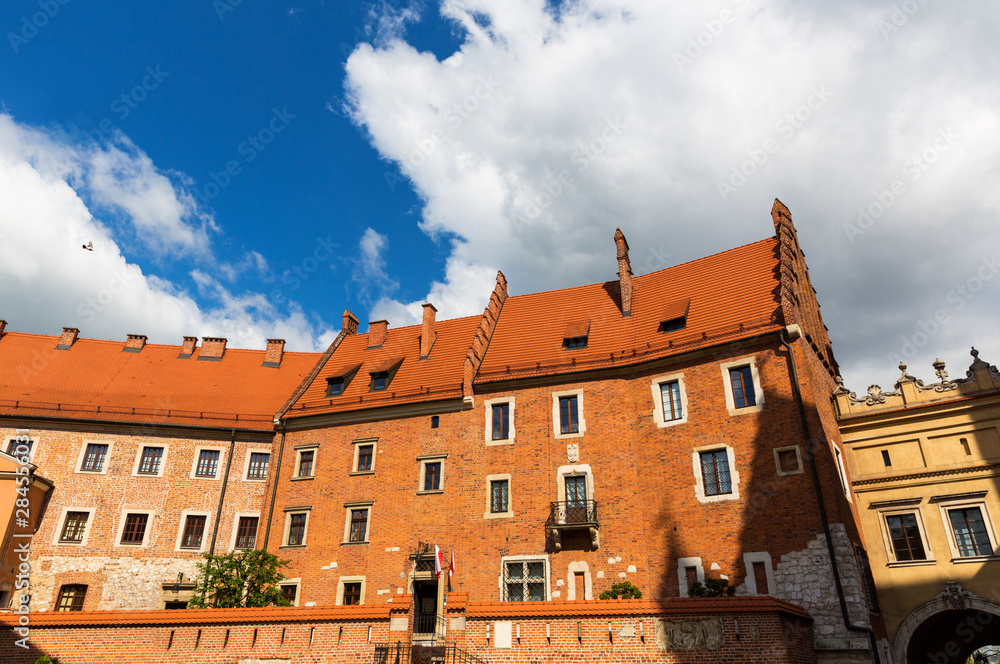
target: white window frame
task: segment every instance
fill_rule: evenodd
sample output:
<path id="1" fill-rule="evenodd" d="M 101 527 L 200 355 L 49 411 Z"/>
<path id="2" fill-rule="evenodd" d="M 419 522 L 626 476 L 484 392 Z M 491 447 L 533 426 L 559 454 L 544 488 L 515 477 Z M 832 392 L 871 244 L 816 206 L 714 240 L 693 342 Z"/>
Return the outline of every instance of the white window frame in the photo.
<path id="1" fill-rule="evenodd" d="M 565 478 L 568 476 L 586 476 L 586 484 L 588 495 L 588 500 L 595 500 L 594 493 L 594 482 L 592 470 L 590 464 L 577 464 L 562 466 L 557 469 L 557 496 L 559 502 L 566 502 L 566 497 Z"/>
<path id="2" fill-rule="evenodd" d="M 295 463 L 293 469 L 293 474 L 290 480 L 300 480 L 315 479 L 317 470 L 319 443 L 311 443 L 309 444 L 298 445 L 294 447 L 295 455 Z M 312 475 L 298 475 L 301 462 L 301 456 L 303 452 L 309 452 L 313 452 Z"/>
<path id="3" fill-rule="evenodd" d="M 235 546 L 238 534 L 239 521 L 243 517 L 256 517 L 258 521 L 257 533 L 255 535 L 254 546 L 257 547 L 257 539 L 259 536 L 262 523 L 260 512 L 236 512 L 233 516 L 230 541 L 228 551 L 231 552 L 237 550 Z M 248 550 L 245 547 L 238 550 Z"/>
<path id="4" fill-rule="evenodd" d="M 359 605 L 364 605 L 366 597 L 366 576 L 341 576 L 338 581 L 336 600 L 336 605 L 343 605 L 344 592 L 346 583 L 361 583 Z"/>
<path id="5" fill-rule="evenodd" d="M 213 481 L 221 479 L 220 474 L 224 466 L 226 459 L 226 451 L 224 447 L 218 446 L 196 446 L 190 474 L 190 479 L 209 481 Z M 219 451 L 219 458 L 215 475 L 211 476 L 198 476 L 196 473 L 199 459 L 202 451 Z"/>
<path id="6" fill-rule="evenodd" d="M 248 447 L 245 451 L 245 455 L 243 467 L 242 480 L 252 482 L 266 482 L 271 470 L 271 460 L 272 452 L 271 448 L 259 447 Z M 253 453 L 264 453 L 269 455 L 267 472 L 263 478 L 250 477 L 249 472 L 251 457 Z"/>
<path id="7" fill-rule="evenodd" d="M 110 440 L 90 439 L 84 439 L 81 448 L 75 468 L 74 473 L 88 475 L 106 475 L 110 463 L 113 450 L 114 441 Z M 88 446 L 92 444 L 99 445 L 106 445 L 107 449 L 102 469 L 98 471 L 88 470 L 83 470 L 82 466 L 85 459 Z"/>
<path id="8" fill-rule="evenodd" d="M 552 401 L 552 417 L 554 438 L 559 439 L 580 438 L 584 436 L 586 429 L 584 399 L 584 393 L 583 389 L 570 390 L 555 392 L 551 393 Z M 578 408 L 578 432 L 565 434 L 561 433 L 560 406 L 559 401 L 561 397 L 568 397 L 576 395 Z"/>
<path id="9" fill-rule="evenodd" d="M 542 601 L 551 601 L 551 570 L 549 557 L 547 554 L 539 555 L 533 555 L 527 554 L 525 555 L 505 556 L 501 557 L 501 566 L 500 573 L 498 577 L 498 589 L 500 593 L 501 602 L 504 595 L 504 590 L 503 586 L 505 565 L 509 562 L 521 561 L 544 562 L 545 578 L 545 596 Z M 527 599 L 523 603 L 528 604 Z"/>
<path id="10" fill-rule="evenodd" d="M 484 519 L 510 518 L 514 516 L 514 512 L 512 508 L 512 478 L 510 474 L 495 474 L 486 476 L 486 510 L 484 514 Z M 492 503 L 492 482 L 497 481 L 503 481 L 507 480 L 508 493 L 507 506 L 508 510 L 505 512 L 497 512 L 495 513 L 491 511 Z"/>
<path id="11" fill-rule="evenodd" d="M 375 468 L 378 449 L 378 437 L 372 437 L 370 438 L 357 439 L 352 442 L 353 446 L 353 458 L 350 475 L 370 475 L 375 473 Z M 371 468 L 368 470 L 358 470 L 359 458 L 359 447 L 369 445 L 372 447 L 372 455 Z"/>
<path id="12" fill-rule="evenodd" d="M 299 507 L 285 507 L 285 521 L 282 539 L 282 543 L 278 548 L 303 548 L 307 546 L 308 542 L 310 515 L 312 508 L 311 506 L 303 506 Z M 306 514 L 304 530 L 301 543 L 293 544 L 288 544 L 291 525 L 292 515 Z"/>
<path id="13" fill-rule="evenodd" d="M 56 530 L 53 537 L 52 544 L 58 546 L 83 547 L 87 545 L 90 533 L 92 529 L 94 516 L 96 509 L 95 507 L 77 507 L 70 506 L 63 507 L 56 525 Z M 67 516 L 69 512 L 84 512 L 88 513 L 87 521 L 85 526 L 82 540 L 79 542 L 64 542 L 60 540 L 64 529 Z"/>
<path id="14" fill-rule="evenodd" d="M 659 429 L 686 423 L 688 418 L 688 404 L 683 373 L 674 373 L 653 377 L 651 381 L 651 390 L 653 398 L 653 419 Z M 662 395 L 662 384 L 677 382 L 679 391 L 682 411 L 682 417 L 674 420 L 664 420 L 664 407 Z"/>
<path id="15" fill-rule="evenodd" d="M 486 446 L 507 445 L 514 444 L 515 440 L 515 398 L 512 396 L 489 399 L 484 401 L 485 409 L 485 429 L 484 438 Z M 494 405 L 503 405 L 508 404 L 508 438 L 495 440 L 492 438 L 493 430 L 492 413 Z"/>
<path id="16" fill-rule="evenodd" d="M 952 556 L 951 563 L 957 563 L 979 562 L 1000 557 L 1000 549 L 990 513 L 984 496 L 970 499 L 960 499 L 936 501 L 940 510 L 942 521 L 944 525 Z M 957 544 L 953 527 L 948 512 L 949 510 L 967 508 L 978 507 L 981 512 L 993 552 L 992 555 L 980 556 L 962 556 Z"/>
<path id="17" fill-rule="evenodd" d="M 679 582 L 680 597 L 688 597 L 689 588 L 687 582 L 686 568 L 691 567 L 696 567 L 696 581 L 700 582 L 704 584 L 705 578 L 704 569 L 701 557 L 678 557 L 677 571 Z"/>
<path id="18" fill-rule="evenodd" d="M 169 449 L 169 443 L 158 444 L 143 444 L 139 445 L 136 455 L 132 472 L 132 477 L 153 478 L 162 478 L 167 464 Z M 158 472 L 154 474 L 138 473 L 145 448 L 156 448 L 161 447 L 163 450 L 159 467 Z"/>
<path id="19" fill-rule="evenodd" d="M 775 583 L 771 555 L 767 552 L 748 552 L 743 554 L 744 565 L 746 570 L 745 585 L 748 592 L 752 595 L 763 595 L 758 591 L 756 573 L 754 569 L 754 564 L 759 562 L 764 564 L 765 572 L 765 578 L 769 592 L 766 596 L 779 597 Z"/>
<path id="20" fill-rule="evenodd" d="M 301 595 L 301 576 L 296 578 L 289 578 L 283 579 L 277 584 L 279 588 L 286 586 L 295 586 L 296 588 L 295 600 L 293 601 L 292 606 L 299 606 L 299 602 Z"/>
<path id="21" fill-rule="evenodd" d="M 754 355 L 719 364 L 721 370 L 724 386 L 724 392 L 728 412 L 732 416 L 761 412 L 765 401 L 765 396 L 761 386 L 758 368 Z M 755 405 L 736 409 L 730 374 L 730 370 L 747 366 L 750 368 L 755 392 Z"/>
<path id="22" fill-rule="evenodd" d="M 922 499 L 915 499 L 914 503 L 907 505 L 888 506 L 876 509 L 883 543 L 886 553 L 888 566 L 893 567 L 931 565 L 937 563 L 928 538 L 922 516 L 922 511 L 917 503 Z M 889 533 L 887 518 L 891 516 L 899 516 L 913 513 L 915 516 L 922 544 L 926 558 L 922 560 L 908 561 L 897 561 L 894 548 Z"/>
<path id="23" fill-rule="evenodd" d="M 837 444 L 830 441 L 829 443 L 833 451 L 835 464 L 842 487 L 843 492 L 848 502 L 853 502 L 851 485 L 846 474 L 846 468 L 842 452 Z"/>
<path id="24" fill-rule="evenodd" d="M 695 478 L 695 494 L 699 502 L 704 503 L 717 502 L 727 500 L 737 500 L 741 497 L 739 488 L 740 476 L 736 466 L 735 452 L 731 445 L 724 444 L 716 444 L 696 447 L 692 451 L 692 459 Z M 726 449 L 731 483 L 731 493 L 706 496 L 705 492 L 700 453 Z"/>
<path id="25" fill-rule="evenodd" d="M 181 514 L 179 527 L 174 550 L 181 553 L 201 553 L 205 551 L 207 542 L 210 538 L 212 519 L 211 513 L 203 510 L 184 510 Z M 200 547 L 196 549 L 190 548 L 183 548 L 181 546 L 188 516 L 205 516 L 205 526 Z"/>
<path id="26" fill-rule="evenodd" d="M 342 545 L 355 545 L 370 544 L 371 540 L 371 529 L 373 518 L 373 507 L 374 501 L 361 501 L 357 502 L 344 503 L 345 511 L 345 524 Z M 367 509 L 368 513 L 365 536 L 365 540 L 353 541 L 349 541 L 351 523 L 352 511 L 358 509 Z"/>
<path id="27" fill-rule="evenodd" d="M 416 493 L 420 495 L 445 493 L 445 460 L 448 456 L 447 452 L 442 454 L 424 455 L 417 456 L 417 459 L 420 463 L 420 468 L 418 489 Z M 426 467 L 428 463 L 440 463 L 440 481 L 438 489 L 425 490 Z"/>
<path id="28" fill-rule="evenodd" d="M 786 476 L 804 473 L 804 467 L 802 459 L 800 447 L 795 445 L 776 448 L 773 448 L 773 452 L 775 464 L 776 472 L 778 476 Z M 789 471 L 782 470 L 780 460 L 779 454 L 786 451 L 794 451 L 797 461 L 798 466 L 797 470 Z"/>
<path id="29" fill-rule="evenodd" d="M 126 508 L 119 511 L 114 547 L 124 549 L 141 549 L 148 548 L 155 521 L 157 510 L 139 509 L 132 509 Z M 127 516 L 131 514 L 147 514 L 147 520 L 146 527 L 143 536 L 143 540 L 141 544 L 122 544 L 121 541 Z"/>

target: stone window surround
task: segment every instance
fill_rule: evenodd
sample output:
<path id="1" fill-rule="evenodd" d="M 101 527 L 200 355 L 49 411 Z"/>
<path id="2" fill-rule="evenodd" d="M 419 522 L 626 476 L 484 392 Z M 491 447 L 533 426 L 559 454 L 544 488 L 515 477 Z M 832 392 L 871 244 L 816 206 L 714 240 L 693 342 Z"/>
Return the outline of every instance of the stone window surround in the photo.
<path id="1" fill-rule="evenodd" d="M 188 553 L 200 553 L 204 552 L 207 541 L 211 532 L 211 512 L 203 510 L 184 510 L 181 514 L 179 527 L 174 550 L 175 552 Z M 197 549 L 191 548 L 183 548 L 181 546 L 188 516 L 205 516 L 205 524 L 201 544 Z"/>
<path id="2" fill-rule="evenodd" d="M 688 597 L 688 590 L 686 568 L 691 567 L 696 567 L 696 581 L 704 583 L 705 578 L 704 569 L 701 557 L 678 557 L 677 569 L 678 573 L 680 597 Z"/>
<path id="3" fill-rule="evenodd" d="M 508 562 L 525 561 L 529 561 L 544 562 L 545 594 L 545 601 L 551 600 L 550 583 L 551 572 L 549 554 L 536 555 L 526 554 L 525 555 L 501 556 L 501 564 L 500 573 L 498 577 L 498 588 L 501 599 L 504 595 L 503 581 L 504 577 L 504 567 Z"/>
<path id="4" fill-rule="evenodd" d="M 1000 557 L 996 533 L 987 504 L 984 496 L 972 498 L 936 501 L 940 510 L 942 521 L 944 525 L 952 557 L 951 562 L 960 564 L 995 559 Z M 953 528 L 948 514 L 948 510 L 978 507 L 982 515 L 993 553 L 993 555 L 983 556 L 961 556 L 956 542 Z"/>
<path id="5" fill-rule="evenodd" d="M 228 551 L 231 552 L 236 550 L 236 542 L 238 534 L 238 530 L 240 519 L 243 517 L 256 517 L 258 520 L 257 532 L 255 535 L 255 547 L 257 542 L 257 537 L 259 534 L 261 523 L 260 512 L 236 512 L 233 516 L 230 541 Z"/>
<path id="6" fill-rule="evenodd" d="M 295 458 L 291 480 L 298 480 L 313 479 L 316 477 L 318 458 L 318 453 L 319 443 L 309 443 L 294 446 Z M 302 452 L 313 451 L 313 458 L 311 471 L 312 475 L 298 475 L 300 467 Z"/>
<path id="7" fill-rule="evenodd" d="M 887 558 L 887 563 L 889 567 L 932 565 L 936 562 L 926 531 L 922 516 L 922 511 L 919 505 L 923 498 L 912 499 L 909 505 L 902 505 L 898 504 L 882 507 L 875 507 L 879 524 L 880 531 Z M 908 561 L 897 561 L 889 533 L 887 521 L 887 517 L 892 516 L 904 515 L 913 513 L 915 516 L 922 544 L 926 558 L 922 560 Z"/>
<path id="8" fill-rule="evenodd" d="M 590 573 L 588 564 L 584 561 L 575 561 L 568 564 L 566 580 L 567 594 L 567 601 L 576 601 L 575 573 L 582 573 L 584 582 L 584 600 L 593 600 L 592 578 Z"/>
<path id="9" fill-rule="evenodd" d="M 778 596 L 771 557 L 768 552 L 748 552 L 743 554 L 743 560 L 746 571 L 745 584 L 747 591 L 752 595 L 759 595 L 763 593 L 758 592 L 756 574 L 754 568 L 754 564 L 759 562 L 764 564 L 765 574 L 767 585 L 769 591 L 768 595 L 774 597 Z"/>
<path id="10" fill-rule="evenodd" d="M 369 437 L 356 439 L 352 441 L 353 449 L 353 458 L 350 475 L 367 475 L 374 474 L 378 449 L 377 441 L 379 437 Z M 370 470 L 358 470 L 359 456 L 359 448 L 364 445 L 369 445 L 372 447 L 371 466 Z"/>
<path id="11" fill-rule="evenodd" d="M 369 544 L 371 540 L 371 531 L 374 501 L 357 501 L 344 503 L 345 513 L 345 524 L 342 545 L 354 545 Z M 350 541 L 350 533 L 352 512 L 357 509 L 366 508 L 368 512 L 367 516 L 365 532 L 365 539 L 357 541 Z"/>
<path id="12" fill-rule="evenodd" d="M 279 589 L 283 586 L 295 586 L 296 588 L 295 600 L 293 601 L 292 606 L 299 606 L 299 603 L 301 595 L 301 577 L 294 578 L 285 578 L 277 584 Z"/>
<path id="13" fill-rule="evenodd" d="M 508 397 L 498 397 L 484 401 L 485 409 L 485 444 L 489 446 L 514 444 L 515 440 L 515 397 L 510 396 Z M 494 440 L 492 436 L 493 432 L 492 411 L 494 405 L 501 405 L 508 404 L 508 438 Z"/>
<path id="14" fill-rule="evenodd" d="M 139 445 L 136 455 L 132 472 L 132 476 L 136 477 L 155 478 L 159 478 L 163 476 L 168 460 L 169 444 L 165 443 L 161 444 L 143 444 Z M 162 448 L 163 450 L 160 461 L 158 472 L 154 474 L 142 473 L 138 473 L 145 448 Z"/>
<path id="15" fill-rule="evenodd" d="M 512 476 L 509 474 L 495 474 L 486 476 L 486 510 L 484 514 L 484 519 L 510 518 L 514 516 L 514 512 L 512 508 Z M 508 510 L 505 512 L 497 512 L 495 513 L 491 511 L 492 503 L 492 482 L 506 480 L 508 484 L 508 497 L 507 504 Z"/>
<path id="16" fill-rule="evenodd" d="M 116 530 L 116 534 L 113 546 L 117 548 L 131 549 L 148 548 L 151 534 L 154 526 L 157 510 L 124 508 L 119 511 L 118 524 Z M 122 544 L 121 541 L 127 517 L 132 514 L 147 514 L 147 520 L 143 536 L 142 544 Z"/>
<path id="17" fill-rule="evenodd" d="M 112 455 L 114 443 L 114 440 L 88 439 L 84 439 L 82 443 L 81 449 L 75 469 L 75 473 L 87 475 L 107 474 L 108 469 Z M 89 470 L 82 470 L 83 465 L 87 449 L 90 444 L 108 445 L 101 470 L 97 471 Z"/>
<path id="18" fill-rule="evenodd" d="M 195 447 L 194 457 L 190 474 L 190 479 L 203 480 L 216 480 L 220 479 L 220 470 L 223 469 L 226 458 L 226 449 L 221 446 L 204 445 Z M 219 457 L 216 468 L 215 474 L 211 476 L 200 476 L 196 474 L 200 455 L 203 450 L 219 452 Z"/>
<path id="19" fill-rule="evenodd" d="M 585 413 L 583 388 L 556 392 L 551 392 L 552 402 L 552 412 L 553 434 L 556 439 L 581 438 L 586 433 Z M 560 405 L 560 397 L 567 397 L 570 396 L 577 396 L 578 424 L 578 431 L 574 433 L 561 434 Z"/>
<path id="20" fill-rule="evenodd" d="M 341 576 L 338 580 L 336 599 L 335 605 L 343 605 L 344 592 L 346 583 L 361 583 L 359 605 L 364 605 L 366 596 L 366 576 Z"/>
<path id="21" fill-rule="evenodd" d="M 791 446 L 786 446 L 773 449 L 776 470 L 777 476 L 787 476 L 796 474 L 800 474 L 804 472 L 804 467 L 802 459 L 800 447 L 796 444 Z M 799 469 L 791 471 L 786 471 L 782 470 L 780 462 L 779 453 L 785 451 L 794 450 Z"/>
<path id="22" fill-rule="evenodd" d="M 688 405 L 683 372 L 656 376 L 651 379 L 651 389 L 653 400 L 653 419 L 659 429 L 686 423 L 688 416 Z M 674 420 L 664 420 L 663 402 L 661 385 L 677 381 L 679 390 L 682 412 L 682 417 Z"/>
<path id="23" fill-rule="evenodd" d="M 569 476 L 586 476 L 587 500 L 594 500 L 594 483 L 592 470 L 590 464 L 563 465 L 557 469 L 556 477 L 557 481 L 557 494 L 559 502 L 566 502 L 566 497 L 565 478 Z"/>
<path id="24" fill-rule="evenodd" d="M 270 457 L 272 450 L 268 447 L 246 447 L 244 455 L 244 459 L 242 475 L 242 480 L 252 482 L 266 482 L 271 470 L 271 461 Z M 251 458 L 253 453 L 263 453 L 269 455 L 268 462 L 268 468 L 266 476 L 262 478 L 249 477 L 249 473 Z"/>
<path id="25" fill-rule="evenodd" d="M 738 500 L 740 496 L 739 486 L 740 476 L 736 466 L 734 449 L 727 444 L 719 444 L 700 446 L 693 449 L 692 454 L 693 467 L 695 478 L 695 494 L 699 502 L 704 503 L 718 502 L 725 500 Z M 715 451 L 725 449 L 727 453 L 727 459 L 729 467 L 731 487 L 731 493 L 712 495 L 708 497 L 705 493 L 700 454 L 702 452 Z"/>
<path id="26" fill-rule="evenodd" d="M 751 356 L 722 363 L 720 365 L 724 386 L 724 392 L 728 412 L 732 416 L 761 412 L 765 401 L 764 393 L 761 387 L 758 369 L 755 356 Z M 729 370 L 748 366 L 750 368 L 755 392 L 755 405 L 736 409 L 732 388 L 732 383 Z"/>
<path id="27" fill-rule="evenodd" d="M 851 485 L 847 477 L 843 454 L 838 445 L 832 441 L 828 441 L 832 449 L 834 458 L 835 465 L 837 469 L 839 480 L 841 484 L 843 492 L 848 502 L 853 502 Z"/>
<path id="28" fill-rule="evenodd" d="M 93 507 L 79 507 L 67 506 L 62 509 L 57 524 L 53 539 L 52 544 L 56 546 L 64 546 L 79 547 L 87 545 L 89 537 L 93 524 L 94 514 L 97 508 Z M 67 516 L 69 512 L 84 512 L 88 513 L 88 518 L 85 526 L 82 540 L 79 542 L 62 542 L 61 538 L 66 521 Z"/>
<path id="29" fill-rule="evenodd" d="M 447 453 L 439 453 L 441 454 L 420 455 L 416 457 L 420 464 L 419 481 L 416 493 L 419 495 L 444 493 L 445 487 L 445 459 L 450 455 Z M 440 480 L 438 489 L 424 489 L 426 474 L 426 467 L 428 463 L 440 463 Z"/>
<path id="30" fill-rule="evenodd" d="M 292 548 L 304 548 L 308 545 L 309 516 L 313 506 L 284 507 L 285 516 L 285 520 L 283 533 L 279 549 Z M 293 544 L 288 544 L 292 518 L 293 515 L 300 515 L 305 513 L 306 517 L 301 543 Z"/>
<path id="31" fill-rule="evenodd" d="M 38 449 L 39 443 L 39 434 L 25 434 L 15 432 L 15 433 L 7 436 L 3 439 L 4 441 L 2 448 L 0 450 L 5 453 L 12 442 L 17 441 L 18 438 L 27 437 L 30 443 L 30 447 L 28 454 L 29 463 L 33 463 L 34 457 Z"/>

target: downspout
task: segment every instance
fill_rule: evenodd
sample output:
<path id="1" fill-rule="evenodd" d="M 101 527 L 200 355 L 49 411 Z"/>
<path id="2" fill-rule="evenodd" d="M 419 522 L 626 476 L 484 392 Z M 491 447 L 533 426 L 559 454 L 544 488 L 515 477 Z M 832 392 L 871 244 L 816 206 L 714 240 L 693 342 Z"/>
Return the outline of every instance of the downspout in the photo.
<path id="1" fill-rule="evenodd" d="M 227 457 L 227 463 L 223 479 L 222 487 L 220 494 L 215 522 L 213 526 L 212 540 L 210 546 L 209 557 L 206 562 L 205 573 L 205 582 L 203 588 L 207 590 L 211 575 L 211 566 L 216 544 L 219 525 L 221 518 L 224 499 L 227 487 L 235 444 L 235 429 L 232 429 L 229 453 Z"/>
<path id="2" fill-rule="evenodd" d="M 875 664 L 881 664 L 874 632 L 870 627 L 855 625 L 851 623 L 839 571 L 835 550 L 833 543 L 813 450 L 812 441 L 803 400 L 799 386 L 796 364 L 791 346 L 785 338 L 784 331 L 779 331 L 779 340 L 787 350 L 790 362 L 792 385 L 794 391 L 805 436 L 811 471 L 829 555 L 831 562 L 833 575 L 844 624 L 848 630 L 863 632 L 868 635 Z M 796 325 L 795 339 L 800 334 Z"/>
<path id="3" fill-rule="evenodd" d="M 280 419 L 281 433 L 281 440 L 279 448 L 279 454 L 275 468 L 275 473 L 271 499 L 269 507 L 267 522 L 263 544 L 261 548 L 266 550 L 269 539 L 274 506 L 276 501 L 276 495 L 280 474 L 281 465 L 285 443 L 286 427 L 284 419 Z"/>

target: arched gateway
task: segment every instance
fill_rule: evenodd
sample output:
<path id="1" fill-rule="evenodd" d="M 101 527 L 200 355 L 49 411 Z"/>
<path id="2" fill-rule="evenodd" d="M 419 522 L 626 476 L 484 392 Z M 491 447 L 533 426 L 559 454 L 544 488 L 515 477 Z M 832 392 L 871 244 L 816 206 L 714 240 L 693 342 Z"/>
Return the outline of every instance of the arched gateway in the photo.
<path id="1" fill-rule="evenodd" d="M 934 599 L 915 610 L 904 620 L 896 634 L 893 658 L 895 664 L 961 664 L 976 650 L 983 646 L 1000 644 L 1000 603 L 985 599 L 963 588 L 959 582 L 950 581 L 945 583 L 945 590 Z"/>

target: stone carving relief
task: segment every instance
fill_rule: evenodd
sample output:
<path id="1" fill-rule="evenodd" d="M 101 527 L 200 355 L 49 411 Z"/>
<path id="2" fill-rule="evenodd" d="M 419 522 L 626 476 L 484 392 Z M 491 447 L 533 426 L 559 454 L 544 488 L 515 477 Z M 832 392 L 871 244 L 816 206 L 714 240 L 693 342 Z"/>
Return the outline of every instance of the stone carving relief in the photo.
<path id="1" fill-rule="evenodd" d="M 657 619 L 656 632 L 657 647 L 662 651 L 677 650 L 720 650 L 725 643 L 722 619 L 717 618 L 706 620 L 673 621 Z"/>
<path id="2" fill-rule="evenodd" d="M 889 392 L 883 393 L 882 389 L 877 383 L 869 386 L 868 391 L 868 395 L 862 399 L 857 397 L 856 393 L 851 392 L 849 397 L 852 404 L 864 404 L 870 406 L 886 403 L 888 396 L 898 396 L 900 392 Z"/>
<path id="3" fill-rule="evenodd" d="M 573 463 L 578 462 L 579 458 L 579 444 L 567 444 L 567 458 L 568 462 Z"/>
<path id="4" fill-rule="evenodd" d="M 972 593 L 964 589 L 960 582 L 950 581 L 945 583 L 945 591 L 936 596 L 936 599 L 942 600 L 946 603 L 953 609 L 957 611 L 966 609 L 968 599 L 975 597 Z"/>

